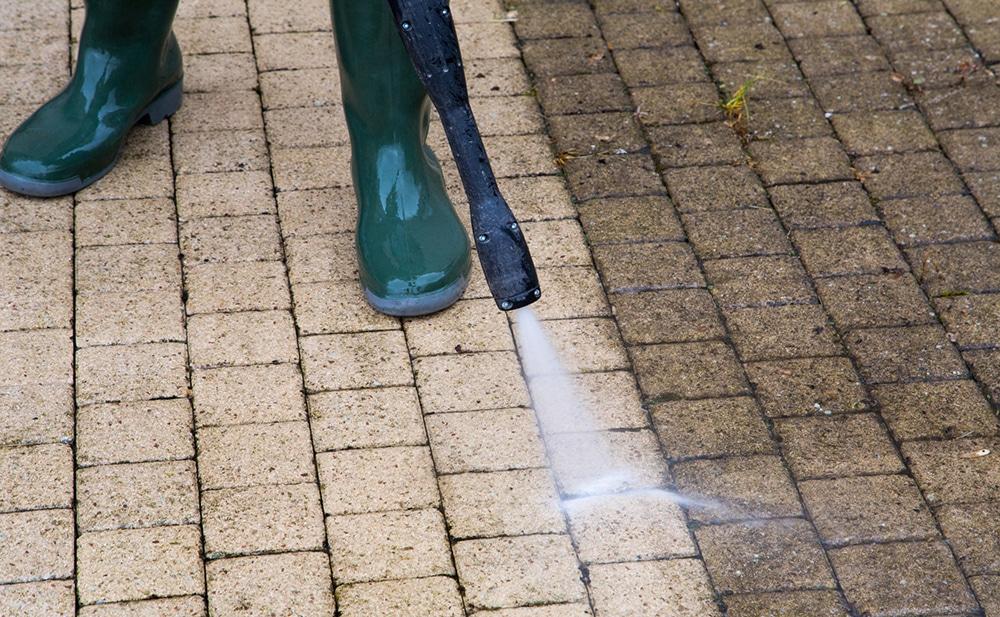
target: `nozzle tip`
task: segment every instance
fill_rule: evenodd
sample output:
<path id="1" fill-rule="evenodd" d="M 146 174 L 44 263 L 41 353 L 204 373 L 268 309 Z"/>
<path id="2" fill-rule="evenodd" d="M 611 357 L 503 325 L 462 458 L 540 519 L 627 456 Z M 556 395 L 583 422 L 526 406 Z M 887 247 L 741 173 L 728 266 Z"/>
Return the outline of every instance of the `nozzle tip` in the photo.
<path id="1" fill-rule="evenodd" d="M 524 307 L 538 300 L 541 296 L 541 289 L 537 286 L 523 293 L 510 297 L 496 299 L 497 305 L 502 311 L 509 311 Z"/>

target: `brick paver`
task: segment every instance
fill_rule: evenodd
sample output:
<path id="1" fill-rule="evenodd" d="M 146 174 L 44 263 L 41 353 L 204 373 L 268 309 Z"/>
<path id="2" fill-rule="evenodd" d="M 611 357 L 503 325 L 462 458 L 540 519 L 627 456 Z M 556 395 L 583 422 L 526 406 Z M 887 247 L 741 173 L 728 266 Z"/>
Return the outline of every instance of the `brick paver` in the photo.
<path id="1" fill-rule="evenodd" d="M 0 192 L 0 541 L 0 615 L 61 617 L 287 615 L 490 617 L 1000 615 L 1000 437 L 1000 304 L 998 86 L 1000 6 L 991 0 L 460 0 L 453 3 L 475 107 L 501 182 L 529 237 L 547 297 L 535 307 L 594 418 L 590 427 L 532 411 L 552 406 L 558 382 L 526 357 L 521 328 L 495 309 L 478 269 L 463 301 L 437 316 L 401 320 L 376 314 L 363 302 L 357 282 L 348 147 L 326 0 L 299 2 L 293 12 L 275 0 L 182 1 L 175 29 L 186 55 L 186 106 L 168 123 L 136 130 L 116 171 L 72 198 L 32 200 Z M 80 1 L 0 2 L 0 135 L 5 135 L 67 78 L 84 12 Z M 594 467 L 576 454 L 604 442 L 610 464 L 629 463 L 632 492 L 588 494 Z M 436 123 L 430 132 L 457 205 L 465 201 Z M 748 115 L 727 114 L 718 105 L 748 83 Z M 677 489 L 701 500 L 675 505 L 658 488 Z"/>
<path id="2" fill-rule="evenodd" d="M 991 579 L 977 579 L 992 540 L 971 541 L 970 530 L 992 539 L 1000 530 L 995 515 L 996 436 L 993 283 L 995 191 L 986 187 L 996 165 L 991 94 L 997 88 L 985 30 L 1000 19 L 1000 8 L 992 2 L 766 1 L 523 1 L 516 27 L 574 198 L 678 489 L 718 499 L 723 507 L 689 508 L 699 549 L 721 604 L 732 615 L 891 615 L 992 613 Z M 747 83 L 749 118 L 722 115 L 717 106 Z M 660 201 L 652 215 L 617 206 L 639 196 Z M 646 595 L 645 614 L 670 614 L 667 601 Z M 596 614 L 618 614 L 604 604 L 591 569 Z M 652 182 L 643 152 L 651 153 L 662 181 Z"/>

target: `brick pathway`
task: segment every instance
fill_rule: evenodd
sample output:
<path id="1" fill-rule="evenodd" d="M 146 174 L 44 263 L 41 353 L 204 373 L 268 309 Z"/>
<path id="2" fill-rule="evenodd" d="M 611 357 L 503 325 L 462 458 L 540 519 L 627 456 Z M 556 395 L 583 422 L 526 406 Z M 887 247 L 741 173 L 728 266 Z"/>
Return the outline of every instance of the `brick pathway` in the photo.
<path id="1" fill-rule="evenodd" d="M 675 487 L 725 505 L 684 510 L 642 492 L 557 504 L 578 482 L 571 427 L 537 423 L 518 356 L 515 331 L 477 278 L 463 301 L 438 317 L 399 321 L 368 310 L 355 283 L 349 162 L 326 3 L 306 0 L 294 14 L 279 0 L 183 0 L 176 30 L 187 56 L 186 107 L 168 123 L 137 131 L 118 170 L 72 199 L 26 200 L 0 191 L 0 617 L 290 616 L 689 617 L 1000 616 L 1000 441 L 993 403 L 1000 403 L 1000 250 L 991 216 L 1000 216 L 1000 91 L 987 64 L 1000 61 L 1000 6 L 993 0 L 681 0 L 521 1 L 507 8 L 492 0 L 454 1 L 477 112 L 503 185 L 530 238 L 547 298 L 536 307 L 573 369 L 613 455 L 640 467 L 639 488 Z M 83 12 L 66 0 L 0 1 L 0 136 L 64 83 Z M 717 105 L 751 77 L 748 124 L 725 116 Z M 446 160 L 446 174 L 461 204 L 456 171 Z M 431 138 L 443 154 L 444 137 L 436 125 Z"/>

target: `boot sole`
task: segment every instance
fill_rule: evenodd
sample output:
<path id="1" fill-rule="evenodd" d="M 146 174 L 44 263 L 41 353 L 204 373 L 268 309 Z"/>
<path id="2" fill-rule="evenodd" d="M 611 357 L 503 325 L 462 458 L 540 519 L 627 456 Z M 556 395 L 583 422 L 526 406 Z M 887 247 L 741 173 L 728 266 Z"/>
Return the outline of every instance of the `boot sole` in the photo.
<path id="1" fill-rule="evenodd" d="M 58 182 L 48 182 L 35 180 L 0 170 L 0 185 L 16 193 L 34 197 L 56 197 L 75 193 L 105 177 L 117 164 L 122 150 L 119 150 L 111 164 L 97 173 L 84 179 L 75 179 Z M 155 125 L 174 114 L 180 109 L 182 102 L 183 80 L 180 80 L 160 93 L 146 108 L 129 130 L 139 123 Z"/>
<path id="2" fill-rule="evenodd" d="M 433 292 L 414 297 L 404 298 L 383 298 L 376 295 L 367 288 L 363 290 L 366 301 L 377 311 L 384 314 L 397 317 L 412 317 L 432 314 L 448 308 L 461 298 L 470 281 L 467 275 L 461 277 L 447 287 Z"/>

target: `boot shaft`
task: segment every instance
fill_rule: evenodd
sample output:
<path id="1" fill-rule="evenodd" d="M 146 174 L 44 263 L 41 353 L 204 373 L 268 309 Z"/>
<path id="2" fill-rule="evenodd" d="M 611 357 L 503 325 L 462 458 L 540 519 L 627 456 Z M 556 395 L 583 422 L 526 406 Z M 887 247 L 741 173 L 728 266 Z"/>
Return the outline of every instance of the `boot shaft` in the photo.
<path id="1" fill-rule="evenodd" d="M 112 47 L 122 45 L 133 45 L 143 40 L 150 45 L 164 45 L 169 35 L 178 5 L 178 0 L 85 0 L 86 17 L 81 42 L 87 39 L 89 44 Z"/>
<path id="2" fill-rule="evenodd" d="M 86 14 L 80 40 L 74 80 L 82 92 L 91 92 L 111 87 L 122 93 L 124 101 L 141 100 L 149 96 L 148 90 L 157 90 L 180 79 L 182 74 L 182 55 L 171 29 L 179 0 L 85 0 Z M 113 69 L 114 77 L 108 78 Z"/>
<path id="3" fill-rule="evenodd" d="M 352 129 L 369 133 L 383 131 L 408 133 L 419 128 L 425 130 L 430 107 L 425 90 L 402 43 L 387 3 L 383 0 L 331 0 L 331 11 L 336 40 L 336 44 L 345 112 Z"/>

